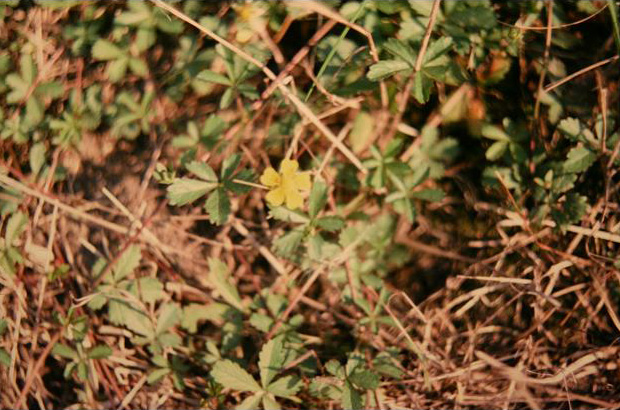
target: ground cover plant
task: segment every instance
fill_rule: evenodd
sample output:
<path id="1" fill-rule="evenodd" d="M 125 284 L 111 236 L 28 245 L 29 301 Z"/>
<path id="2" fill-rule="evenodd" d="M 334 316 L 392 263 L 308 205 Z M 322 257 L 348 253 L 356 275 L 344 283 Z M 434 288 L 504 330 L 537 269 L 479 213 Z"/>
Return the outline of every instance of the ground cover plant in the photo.
<path id="1" fill-rule="evenodd" d="M 4 408 L 267 408 L 422 408 L 583 409 L 620 407 L 620 223 L 618 201 L 620 150 L 618 81 L 620 42 L 617 4 L 613 1 L 305 1 L 301 2 L 103 1 L 12 1 L 0 1 L 0 404 Z"/>

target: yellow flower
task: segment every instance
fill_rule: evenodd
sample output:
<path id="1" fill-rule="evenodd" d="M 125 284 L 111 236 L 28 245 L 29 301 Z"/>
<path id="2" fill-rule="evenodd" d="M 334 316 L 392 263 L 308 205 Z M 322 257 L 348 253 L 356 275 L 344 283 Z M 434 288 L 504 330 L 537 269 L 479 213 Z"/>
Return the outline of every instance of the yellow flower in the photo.
<path id="1" fill-rule="evenodd" d="M 266 195 L 266 199 L 269 204 L 273 206 L 279 206 L 285 203 L 288 208 L 293 209 L 299 208 L 303 203 L 303 199 L 299 191 L 302 190 L 309 190 L 311 187 L 310 172 L 298 172 L 299 164 L 294 160 L 284 159 L 280 165 L 280 173 L 276 172 L 273 167 L 268 167 L 261 176 L 260 181 L 262 184 L 270 188 L 270 192 Z"/>

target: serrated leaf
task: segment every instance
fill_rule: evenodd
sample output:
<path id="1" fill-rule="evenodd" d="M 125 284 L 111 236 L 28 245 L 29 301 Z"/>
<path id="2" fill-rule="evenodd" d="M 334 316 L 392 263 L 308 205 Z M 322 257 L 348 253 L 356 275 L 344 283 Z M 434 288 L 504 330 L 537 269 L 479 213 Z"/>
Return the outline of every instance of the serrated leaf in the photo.
<path id="1" fill-rule="evenodd" d="M 121 280 L 133 272 L 138 266 L 140 262 L 141 258 L 141 250 L 140 245 L 135 244 L 128 247 L 116 261 L 113 266 L 112 269 L 114 276 L 115 281 L 117 282 Z"/>
<path id="2" fill-rule="evenodd" d="M 102 39 L 98 39 L 93 46 L 91 52 L 93 58 L 103 61 L 115 60 L 125 55 L 124 51 L 110 41 Z"/>
<path id="3" fill-rule="evenodd" d="M 181 326 L 191 333 L 196 333 L 198 322 L 206 320 L 213 321 L 224 321 L 226 312 L 231 309 L 229 306 L 219 303 L 212 303 L 208 305 L 191 304 L 183 308 L 183 316 Z"/>
<path id="4" fill-rule="evenodd" d="M 302 212 L 297 210 L 292 210 L 284 206 L 270 208 L 270 216 L 280 221 L 298 223 L 305 224 L 310 222 L 310 218 Z"/>
<path id="5" fill-rule="evenodd" d="M 268 386 L 276 375 L 280 371 L 284 361 L 283 340 L 283 336 L 278 336 L 268 341 L 262 348 L 259 354 L 259 366 L 262 386 Z"/>
<path id="6" fill-rule="evenodd" d="M 573 147 L 569 152 L 565 161 L 562 166 L 564 172 L 569 173 L 578 173 L 586 171 L 596 160 L 597 156 L 594 152 L 584 147 Z"/>
<path id="7" fill-rule="evenodd" d="M 72 348 L 66 345 L 61 343 L 56 343 L 52 349 L 52 354 L 60 356 L 64 358 L 71 359 L 78 359 L 78 353 Z"/>
<path id="8" fill-rule="evenodd" d="M 273 241 L 273 246 L 275 251 L 279 255 L 286 257 L 291 257 L 299 247 L 305 235 L 305 231 L 302 229 L 294 229 Z"/>
<path id="9" fill-rule="evenodd" d="M 225 189 L 220 187 L 215 190 L 210 194 L 205 203 L 205 209 L 209 215 L 211 221 L 216 225 L 220 225 L 226 222 L 230 213 L 230 201 L 227 194 Z"/>
<path id="10" fill-rule="evenodd" d="M 217 176 L 214 170 L 207 164 L 203 162 L 193 161 L 186 165 L 186 169 L 191 172 L 195 175 L 204 180 L 208 182 L 218 182 Z"/>
<path id="11" fill-rule="evenodd" d="M 319 227 L 327 231 L 332 232 L 338 231 L 344 227 L 344 221 L 341 217 L 335 216 L 326 216 L 319 218 L 316 222 Z"/>
<path id="12" fill-rule="evenodd" d="M 211 371 L 211 375 L 217 383 L 221 384 L 224 388 L 228 388 L 239 391 L 261 392 L 263 390 L 260 386 L 247 371 L 243 369 L 240 365 L 229 360 L 223 360 L 216 363 Z"/>
<path id="13" fill-rule="evenodd" d="M 147 303 L 154 303 L 159 300 L 165 298 L 165 293 L 163 289 L 163 285 L 157 278 L 149 277 L 142 277 L 132 282 L 129 287 L 129 291 L 144 302 Z"/>
<path id="14" fill-rule="evenodd" d="M 309 206 L 308 210 L 310 218 L 316 217 L 326 204 L 327 200 L 327 186 L 323 180 L 316 177 L 309 197 Z"/>
<path id="15" fill-rule="evenodd" d="M 368 71 L 367 78 L 372 81 L 378 81 L 400 72 L 411 69 L 410 65 L 404 61 L 400 60 L 383 60 L 371 66 Z"/>
<path id="16" fill-rule="evenodd" d="M 274 395 L 278 397 L 287 398 L 294 397 L 301 388 L 303 383 L 299 377 L 294 375 L 289 375 L 280 378 L 274 382 L 269 385 L 266 390 Z"/>
<path id="17" fill-rule="evenodd" d="M 230 280 L 230 274 L 227 266 L 221 261 L 211 257 L 208 262 L 209 266 L 209 281 L 225 301 L 240 311 L 244 311 L 242 301 L 236 288 Z"/>
<path id="18" fill-rule="evenodd" d="M 408 63 L 412 68 L 415 64 L 416 56 L 416 52 L 407 44 L 404 41 L 393 38 L 390 38 L 385 42 L 383 46 L 386 51 Z"/>
<path id="19" fill-rule="evenodd" d="M 156 333 L 160 335 L 169 330 L 173 327 L 177 325 L 181 320 L 182 312 L 178 304 L 174 303 L 167 303 L 162 306 L 160 310 L 157 322 Z"/>
<path id="20" fill-rule="evenodd" d="M 211 82 L 227 86 L 231 86 L 232 84 L 230 80 L 226 77 L 220 74 L 214 72 L 210 70 L 202 70 L 196 77 L 197 79 L 209 82 Z"/>
<path id="21" fill-rule="evenodd" d="M 106 345 L 97 345 L 88 351 L 88 355 L 87 353 L 88 358 L 93 359 L 101 359 L 106 358 L 112 355 L 113 351 L 112 348 Z"/>
<path id="22" fill-rule="evenodd" d="M 412 94 L 417 101 L 421 104 L 425 104 L 430 98 L 430 93 L 433 83 L 430 79 L 425 76 L 422 72 L 418 72 L 414 74 L 414 81 L 412 90 Z"/>
<path id="23" fill-rule="evenodd" d="M 167 189 L 167 196 L 171 205 L 184 205 L 190 203 L 203 196 L 217 187 L 217 183 L 209 182 L 188 178 L 181 178 L 175 180 Z"/>
<path id="24" fill-rule="evenodd" d="M 155 335 L 153 325 L 147 315 L 136 306 L 130 305 L 126 301 L 118 300 L 110 300 L 108 304 L 108 315 L 110 322 L 119 325 L 124 325 L 130 330 L 149 339 L 153 339 Z"/>

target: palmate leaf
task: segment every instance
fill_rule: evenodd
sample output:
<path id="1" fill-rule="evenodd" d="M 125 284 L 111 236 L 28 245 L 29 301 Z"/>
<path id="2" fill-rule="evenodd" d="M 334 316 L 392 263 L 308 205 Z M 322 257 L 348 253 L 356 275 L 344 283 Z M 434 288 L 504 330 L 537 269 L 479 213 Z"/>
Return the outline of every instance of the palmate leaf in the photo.
<path id="1" fill-rule="evenodd" d="M 228 388 L 239 391 L 260 392 L 264 390 L 261 387 L 247 371 L 243 369 L 240 365 L 229 360 L 223 360 L 216 363 L 211 371 L 211 375 L 217 383 L 221 384 L 224 388 Z"/>

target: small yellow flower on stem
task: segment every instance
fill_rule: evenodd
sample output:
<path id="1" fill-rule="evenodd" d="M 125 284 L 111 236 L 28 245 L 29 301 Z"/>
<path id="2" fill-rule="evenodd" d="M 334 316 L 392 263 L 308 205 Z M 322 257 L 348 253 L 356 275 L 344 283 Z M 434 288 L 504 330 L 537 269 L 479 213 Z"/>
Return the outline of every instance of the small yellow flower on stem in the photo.
<path id="1" fill-rule="evenodd" d="M 262 184 L 270 188 L 270 192 L 266 195 L 266 199 L 269 204 L 273 206 L 279 206 L 285 203 L 288 208 L 293 210 L 302 206 L 303 202 L 303 198 L 299 191 L 305 191 L 311 188 L 310 171 L 298 172 L 299 163 L 295 160 L 284 159 L 280 165 L 280 173 L 276 172 L 274 168 L 268 167 L 261 176 L 260 181 Z"/>

